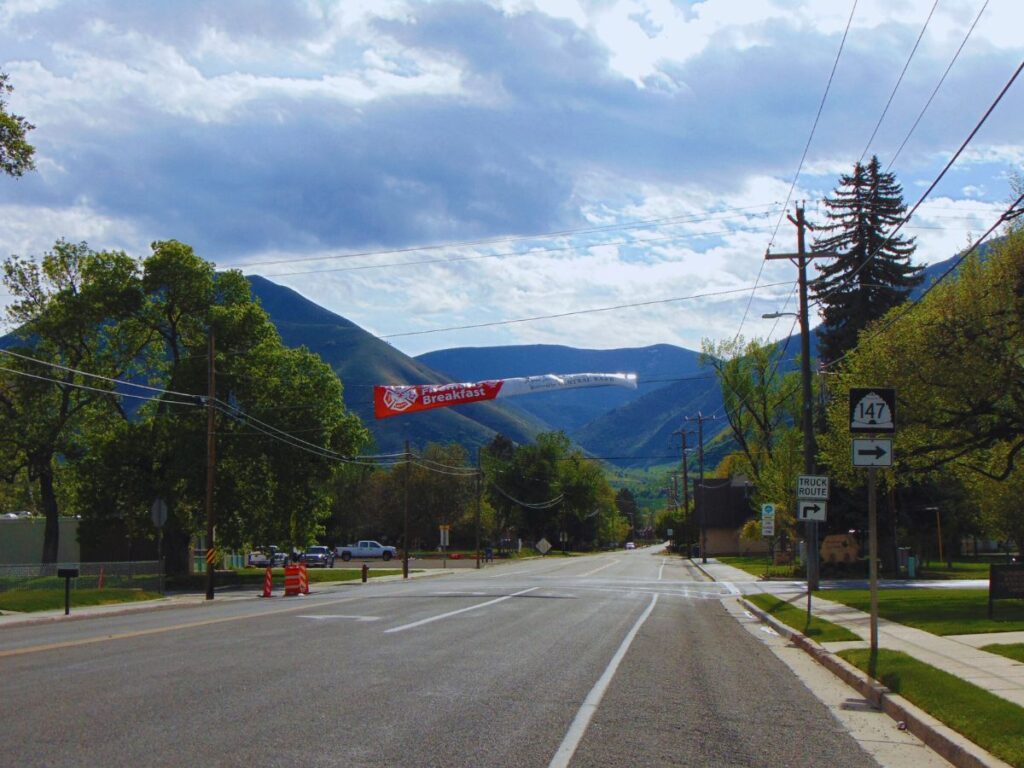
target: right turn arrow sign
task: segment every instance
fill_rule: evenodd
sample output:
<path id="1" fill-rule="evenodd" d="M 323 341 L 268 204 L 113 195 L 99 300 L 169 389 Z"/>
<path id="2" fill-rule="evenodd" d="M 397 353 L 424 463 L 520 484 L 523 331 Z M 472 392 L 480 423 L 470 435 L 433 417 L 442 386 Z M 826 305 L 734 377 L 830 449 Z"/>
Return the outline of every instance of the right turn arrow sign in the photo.
<path id="1" fill-rule="evenodd" d="M 854 466 L 863 467 L 888 467 L 892 465 L 892 439 L 854 439 L 852 449 Z"/>

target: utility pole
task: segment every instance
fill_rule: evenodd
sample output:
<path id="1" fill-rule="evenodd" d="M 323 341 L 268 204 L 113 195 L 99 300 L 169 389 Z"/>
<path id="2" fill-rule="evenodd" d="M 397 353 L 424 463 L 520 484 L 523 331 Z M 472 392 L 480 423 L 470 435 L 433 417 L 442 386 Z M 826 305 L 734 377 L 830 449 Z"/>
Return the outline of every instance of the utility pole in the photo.
<path id="1" fill-rule="evenodd" d="M 215 413 L 214 408 L 215 392 L 215 345 L 214 332 L 212 326 L 208 329 L 208 393 L 206 402 L 207 416 L 207 469 L 205 502 L 207 521 L 206 539 L 207 545 L 206 554 L 206 600 L 214 600 L 215 562 L 216 554 L 214 537 L 215 533 L 214 487 L 215 481 Z"/>
<path id="2" fill-rule="evenodd" d="M 409 543 L 408 516 L 409 488 L 409 478 L 411 470 L 411 454 L 409 448 L 408 438 L 405 442 L 405 465 L 404 488 L 403 540 L 403 579 L 408 579 L 409 563 L 409 551 L 408 547 Z"/>
<path id="3" fill-rule="evenodd" d="M 801 332 L 801 372 L 803 451 L 804 475 L 813 475 L 815 468 L 815 448 L 811 378 L 810 343 L 808 308 L 807 262 L 810 258 L 839 256 L 833 252 L 806 253 L 805 230 L 814 228 L 806 221 L 804 208 L 800 205 L 795 205 L 795 217 L 787 215 L 787 219 L 797 227 L 797 253 L 765 254 L 765 260 L 787 259 L 795 262 L 798 268 L 799 301 L 800 305 L 798 314 Z M 819 588 L 818 522 L 809 519 L 806 523 L 809 542 L 807 565 L 808 613 L 810 613 L 810 594 Z M 781 313 L 775 313 L 771 316 L 777 317 Z"/>
<path id="4" fill-rule="evenodd" d="M 680 518 L 680 526 L 682 526 L 684 519 L 688 517 L 689 513 L 689 489 L 687 452 L 688 448 L 687 443 L 687 435 L 693 432 L 690 430 L 681 429 L 673 432 L 681 437 L 681 467 L 683 482 L 683 503 L 682 508 L 683 512 Z"/>
<path id="5" fill-rule="evenodd" d="M 700 483 L 700 492 L 696 499 L 695 508 L 700 510 L 699 519 L 701 540 L 700 544 L 702 563 L 707 564 L 706 519 L 704 477 L 703 426 L 704 420 L 714 420 L 716 417 L 704 417 L 700 411 L 696 417 L 685 417 L 683 421 L 696 421 L 698 425 L 698 464 Z"/>
<path id="6" fill-rule="evenodd" d="M 482 471 L 481 466 L 480 448 L 477 446 L 476 457 L 477 471 L 475 476 L 476 484 L 475 534 L 476 569 L 481 569 L 480 542 L 481 510 L 482 477 L 481 476 Z"/>

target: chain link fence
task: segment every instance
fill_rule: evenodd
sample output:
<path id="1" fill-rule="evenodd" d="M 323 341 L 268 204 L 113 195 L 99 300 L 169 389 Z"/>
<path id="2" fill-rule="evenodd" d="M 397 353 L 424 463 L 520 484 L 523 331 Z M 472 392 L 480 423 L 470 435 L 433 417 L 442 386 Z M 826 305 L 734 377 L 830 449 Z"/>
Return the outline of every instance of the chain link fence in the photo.
<path id="1" fill-rule="evenodd" d="M 0 565 L 0 592 L 30 589 L 64 589 L 65 580 L 57 576 L 58 568 L 78 568 L 79 576 L 71 580 L 71 589 L 127 588 L 157 592 L 161 590 L 161 563 L 157 561 L 128 561 L 123 562 L 32 564 L 14 565 Z"/>

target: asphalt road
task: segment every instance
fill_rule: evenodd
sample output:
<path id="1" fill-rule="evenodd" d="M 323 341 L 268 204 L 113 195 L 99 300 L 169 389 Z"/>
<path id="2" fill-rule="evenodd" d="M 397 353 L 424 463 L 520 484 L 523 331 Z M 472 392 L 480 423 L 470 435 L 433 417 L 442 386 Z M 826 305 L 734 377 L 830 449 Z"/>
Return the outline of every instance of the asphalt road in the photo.
<path id="1" fill-rule="evenodd" d="M 927 756 L 880 713 L 859 725 L 841 712 L 842 691 L 815 695 L 814 686 L 780 645 L 737 612 L 732 585 L 709 583 L 691 566 L 648 549 L 579 558 L 535 560 L 474 571 L 452 571 L 421 579 L 322 588 L 303 598 L 223 596 L 199 606 L 0 629 L 0 763 L 15 766 L 476 766 L 830 766 L 838 768 L 878 765 L 862 744 L 884 764 L 931 765 Z M 892 752 L 877 746 L 893 737 Z"/>

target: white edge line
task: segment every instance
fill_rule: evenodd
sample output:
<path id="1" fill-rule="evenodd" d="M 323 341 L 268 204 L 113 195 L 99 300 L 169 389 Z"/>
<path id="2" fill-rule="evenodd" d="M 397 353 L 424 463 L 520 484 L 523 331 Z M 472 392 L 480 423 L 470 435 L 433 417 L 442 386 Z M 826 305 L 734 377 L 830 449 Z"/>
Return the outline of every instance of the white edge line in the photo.
<path id="1" fill-rule="evenodd" d="M 662 579 L 663 571 L 666 563 L 666 559 L 664 558 L 663 557 L 662 561 L 658 574 L 658 580 L 661 581 Z"/>
<path id="2" fill-rule="evenodd" d="M 652 612 L 658 599 L 658 595 L 654 594 L 648 606 L 627 634 L 602 675 L 589 693 L 576 715 L 559 748 L 549 764 L 549 768 L 567 768 L 589 724 L 626 653 L 640 629 Z"/>
<path id="3" fill-rule="evenodd" d="M 533 587 L 479 604 L 456 610 L 403 625 L 386 630 L 385 633 L 395 633 L 421 626 L 427 624 L 453 616 L 482 608 L 534 591 L 540 587 Z"/>

